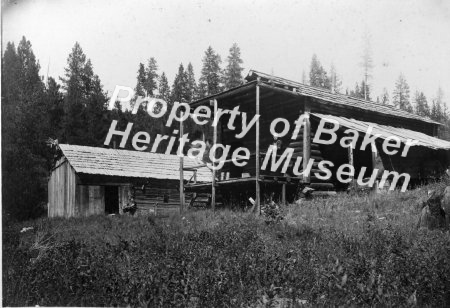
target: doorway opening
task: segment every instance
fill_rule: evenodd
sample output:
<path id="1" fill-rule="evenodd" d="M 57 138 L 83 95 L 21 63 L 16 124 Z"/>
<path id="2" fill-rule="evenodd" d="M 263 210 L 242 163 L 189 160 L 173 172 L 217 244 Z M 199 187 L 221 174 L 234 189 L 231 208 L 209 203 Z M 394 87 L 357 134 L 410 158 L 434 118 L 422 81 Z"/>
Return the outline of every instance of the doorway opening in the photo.
<path id="1" fill-rule="evenodd" d="M 105 210 L 106 214 L 118 214 L 119 212 L 119 193 L 118 186 L 105 186 Z"/>

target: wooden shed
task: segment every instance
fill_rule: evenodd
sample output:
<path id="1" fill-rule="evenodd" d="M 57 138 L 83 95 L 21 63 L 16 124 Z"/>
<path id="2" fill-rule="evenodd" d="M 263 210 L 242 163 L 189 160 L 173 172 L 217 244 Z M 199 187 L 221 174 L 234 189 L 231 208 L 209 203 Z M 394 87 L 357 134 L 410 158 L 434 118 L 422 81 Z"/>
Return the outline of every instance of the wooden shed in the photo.
<path id="1" fill-rule="evenodd" d="M 51 171 L 48 187 L 48 217 L 73 217 L 100 214 L 117 214 L 122 213 L 122 209 L 128 202 L 133 196 L 140 211 L 150 211 L 156 209 L 160 211 L 170 211 L 179 207 L 180 159 L 177 155 L 170 155 L 133 151 L 60 144 L 59 149 L 60 158 Z M 207 167 L 198 167 L 204 165 L 202 161 L 184 158 L 184 166 L 196 170 L 195 178 L 197 183 L 211 182 L 211 172 Z M 184 172 L 184 179 L 186 183 L 193 180 L 193 172 Z"/>
<path id="2" fill-rule="evenodd" d="M 246 203 L 249 197 L 255 198 L 257 205 L 264 196 L 273 194 L 283 202 L 294 197 L 298 188 L 307 186 L 315 189 L 315 194 L 329 195 L 340 189 L 347 189 L 336 178 L 336 167 L 350 162 L 358 173 L 364 166 L 368 170 L 382 168 L 400 173 L 409 172 L 413 183 L 439 176 L 449 165 L 450 142 L 436 138 L 440 123 L 391 106 L 355 98 L 328 90 L 314 87 L 283 78 L 251 70 L 248 75 L 244 84 L 235 88 L 190 103 L 192 110 L 203 105 L 209 106 L 213 110 L 211 122 L 220 109 L 232 109 L 239 105 L 239 112 L 245 112 L 248 120 L 257 115 L 261 116 L 251 130 L 241 139 L 236 138 L 236 133 L 241 131 L 240 119 L 234 122 L 237 129 L 230 130 L 227 123 L 231 115 L 221 115 L 218 126 L 213 130 L 205 124 L 204 131 L 208 138 L 215 142 L 231 146 L 230 155 L 234 149 L 244 145 L 249 149 L 251 155 L 247 165 L 238 168 L 231 163 L 226 164 L 220 172 L 231 175 L 224 178 L 216 173 L 212 183 L 199 183 L 188 187 L 191 191 L 208 190 L 219 190 L 229 203 Z M 305 173 L 301 176 L 292 175 L 292 163 L 285 173 L 262 170 L 262 161 L 270 146 L 274 144 L 274 137 L 270 132 L 270 125 L 275 118 L 283 118 L 292 124 L 303 115 L 304 123 L 296 138 L 292 141 L 293 125 L 287 135 L 276 142 L 281 142 L 281 150 L 288 148 L 294 149 L 294 158 L 303 157 L 301 172 L 305 169 L 310 158 L 314 158 L 314 164 L 310 173 Z M 341 137 L 345 130 L 350 128 L 360 132 L 365 132 L 369 126 L 381 135 L 374 148 L 363 151 L 344 148 L 337 143 L 330 145 L 314 143 L 312 139 L 322 118 L 331 118 L 339 123 L 338 137 Z M 412 146 L 407 157 L 396 155 L 385 155 L 382 151 L 381 142 L 392 135 L 400 138 L 402 148 L 410 137 L 419 142 Z M 335 167 L 329 180 L 324 181 L 314 176 L 319 163 L 324 160 L 332 161 Z"/>

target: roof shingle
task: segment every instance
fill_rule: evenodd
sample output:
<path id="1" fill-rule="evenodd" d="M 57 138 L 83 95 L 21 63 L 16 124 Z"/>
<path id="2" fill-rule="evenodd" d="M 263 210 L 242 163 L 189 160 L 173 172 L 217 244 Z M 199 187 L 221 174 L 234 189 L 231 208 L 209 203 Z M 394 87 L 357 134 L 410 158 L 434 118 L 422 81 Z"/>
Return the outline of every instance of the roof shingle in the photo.
<path id="1" fill-rule="evenodd" d="M 180 157 L 176 155 L 169 155 L 146 152 L 112 149 L 64 144 L 58 145 L 63 153 L 77 173 L 114 176 L 163 179 L 172 180 L 179 180 Z M 206 167 L 200 167 L 197 172 L 197 182 L 210 182 L 212 175 L 211 170 Z M 185 157 L 184 160 L 184 167 L 193 167 L 203 165 L 202 161 Z M 192 176 L 194 172 L 184 171 L 184 179 L 189 180 Z"/>

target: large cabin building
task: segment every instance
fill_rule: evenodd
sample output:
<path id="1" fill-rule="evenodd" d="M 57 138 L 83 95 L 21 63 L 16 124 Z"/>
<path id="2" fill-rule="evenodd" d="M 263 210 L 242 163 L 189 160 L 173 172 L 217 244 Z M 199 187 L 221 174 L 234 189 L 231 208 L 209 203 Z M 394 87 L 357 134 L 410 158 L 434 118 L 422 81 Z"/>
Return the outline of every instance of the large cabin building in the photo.
<path id="1" fill-rule="evenodd" d="M 307 186 L 315 189 L 315 194 L 331 194 L 337 190 L 346 189 L 349 185 L 337 180 L 336 169 L 343 164 L 350 163 L 354 166 L 356 176 L 364 166 L 369 172 L 375 168 L 410 174 L 412 184 L 440 176 L 449 164 L 450 142 L 436 138 L 440 123 L 399 109 L 393 106 L 363 100 L 256 71 L 250 71 L 243 85 L 218 94 L 203 98 L 190 104 L 192 110 L 202 105 L 210 107 L 214 116 L 219 109 L 232 109 L 239 105 L 239 111 L 247 113 L 247 119 L 251 119 L 254 115 L 261 115 L 255 126 L 242 138 L 235 138 L 242 127 L 240 119 L 235 121 L 236 129 L 230 130 L 227 124 L 230 115 L 222 115 L 216 128 L 212 130 L 211 125 L 198 126 L 198 130 L 203 131 L 203 137 L 224 145 L 231 145 L 231 154 L 235 148 L 246 146 L 250 151 L 250 159 L 244 167 L 237 167 L 231 162 L 226 163 L 222 170 L 215 172 L 214 183 L 200 183 L 188 185 L 187 189 L 193 191 L 207 190 L 221 193 L 224 203 L 235 204 L 246 204 L 249 197 L 255 198 L 258 204 L 266 197 L 277 198 L 283 202 L 292 200 L 299 186 Z M 339 141 L 332 144 L 326 145 L 314 142 L 314 135 L 322 119 L 327 119 L 339 124 L 338 139 L 344 136 L 347 129 L 351 129 L 361 133 L 356 147 L 350 149 L 340 146 Z M 277 141 L 280 153 L 287 148 L 293 148 L 293 158 L 287 171 L 283 173 L 279 170 L 272 172 L 269 168 L 261 169 L 266 152 Z M 418 140 L 417 144 L 411 146 L 406 157 L 401 156 L 401 151 L 395 155 L 386 155 L 382 148 L 382 142 L 391 136 L 399 138 L 403 150 L 408 139 Z M 270 125 L 275 118 L 284 118 L 291 124 L 289 132 L 283 137 L 276 141 L 270 131 Z M 331 179 L 324 181 L 314 175 L 322 159 L 333 162 Z M 369 147 L 362 151 L 359 146 L 369 126 L 373 134 L 381 134 L 376 141 L 376 150 Z M 296 157 L 302 157 L 303 161 L 300 170 L 306 168 L 310 158 L 314 159 L 311 173 L 296 177 L 292 171 Z M 303 114 L 305 122 L 295 139 L 291 139 L 295 127 L 294 122 Z"/>

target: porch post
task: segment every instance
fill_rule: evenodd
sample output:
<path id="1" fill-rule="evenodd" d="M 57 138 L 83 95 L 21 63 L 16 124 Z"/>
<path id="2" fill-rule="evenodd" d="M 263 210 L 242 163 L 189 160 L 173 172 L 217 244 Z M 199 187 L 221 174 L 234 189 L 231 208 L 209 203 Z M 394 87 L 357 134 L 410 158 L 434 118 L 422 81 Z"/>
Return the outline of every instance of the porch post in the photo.
<path id="1" fill-rule="evenodd" d="M 256 132 L 256 144 L 255 148 L 256 154 L 255 152 L 256 166 L 256 179 L 255 183 L 256 187 L 255 205 L 256 213 L 260 214 L 260 184 L 259 180 L 260 176 L 260 146 L 259 141 L 260 130 L 259 119 L 257 120 L 255 124 Z M 256 109 L 255 111 L 256 115 L 260 115 L 260 87 L 259 85 L 260 79 L 258 76 L 257 80 L 256 89 Z"/>
<path id="2" fill-rule="evenodd" d="M 211 200 L 211 204 L 213 211 L 215 211 L 216 199 L 216 191 L 215 187 L 216 183 L 216 171 L 214 168 L 212 171 L 212 190 L 211 188 L 212 193 Z M 213 128 L 213 144 L 214 146 L 217 142 L 217 125 L 219 125 L 218 121 L 217 123 Z M 213 101 L 212 99 L 213 109 L 213 119 L 215 120 L 217 112 L 217 101 L 215 98 Z M 211 100 L 210 103 L 211 105 Z M 215 168 L 214 164 L 213 165 Z"/>
<path id="3" fill-rule="evenodd" d="M 371 142 L 371 146 L 372 164 L 372 170 L 375 169 L 376 164 L 376 160 L 378 153 L 376 146 L 372 143 Z M 375 196 L 378 190 L 378 179 L 376 179 L 374 184 L 372 188 L 372 192 Z"/>
<path id="4" fill-rule="evenodd" d="M 354 167 L 354 161 L 353 150 L 353 146 L 351 145 L 347 148 L 348 150 L 348 157 L 349 165 L 350 165 Z M 349 176 L 351 177 L 350 187 L 353 188 L 354 186 L 354 177 L 353 175 Z"/>
<path id="5" fill-rule="evenodd" d="M 181 151 L 180 160 L 180 212 L 183 212 L 184 210 L 184 161 L 183 154 Z M 180 138 L 182 138 L 183 134 L 183 121 L 180 121 Z M 181 118 L 183 117 L 184 113 L 185 112 L 181 112 Z"/>
<path id="6" fill-rule="evenodd" d="M 306 174 L 305 173 L 311 154 L 311 137 L 310 116 L 310 108 L 305 102 L 305 109 L 304 113 L 305 117 L 303 140 L 303 179 L 304 183 L 309 183 L 311 182 L 311 178 L 310 173 Z"/>

